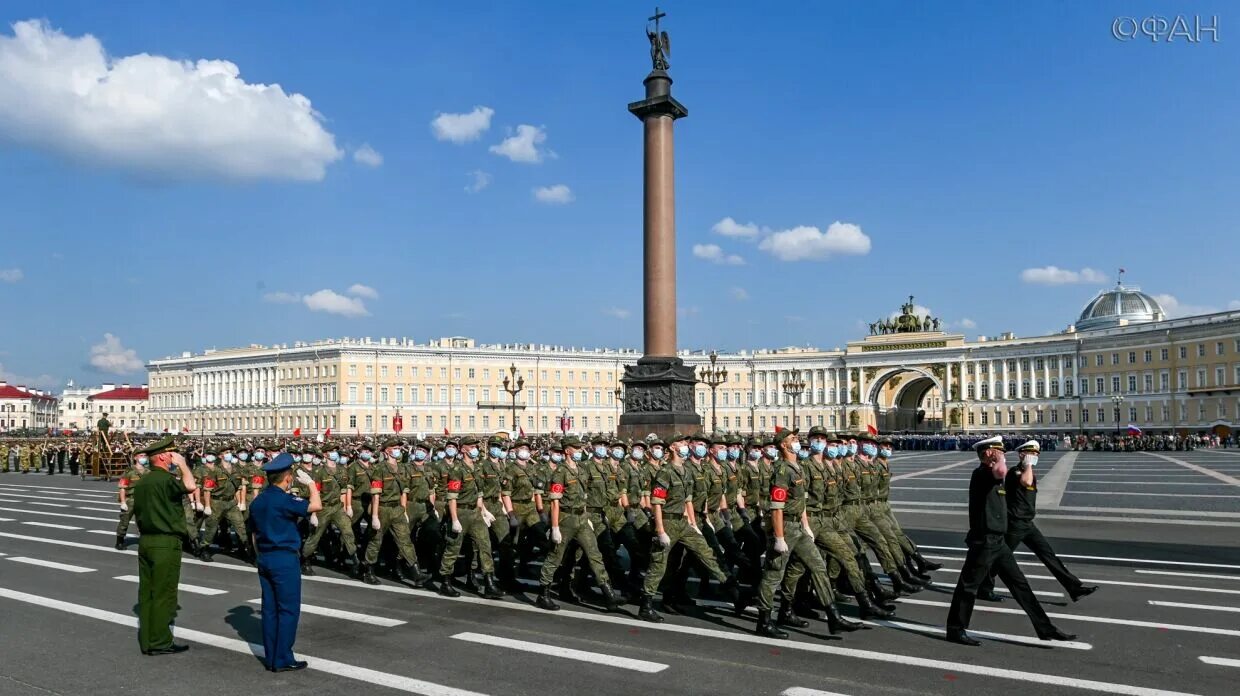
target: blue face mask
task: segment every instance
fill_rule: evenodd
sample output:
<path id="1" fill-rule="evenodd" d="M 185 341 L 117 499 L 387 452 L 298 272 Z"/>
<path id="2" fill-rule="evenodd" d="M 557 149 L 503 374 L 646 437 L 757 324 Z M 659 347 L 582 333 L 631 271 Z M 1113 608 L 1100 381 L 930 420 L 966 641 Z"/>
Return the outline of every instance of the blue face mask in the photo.
<path id="1" fill-rule="evenodd" d="M 664 450 L 660 448 L 656 447 L 657 448 L 652 448 L 650 452 L 652 459 L 656 460 L 660 460 L 664 458 Z"/>
<path id="2" fill-rule="evenodd" d="M 840 456 L 840 447 L 837 445 L 830 445 L 826 447 L 827 456 L 830 458 L 836 458 Z"/>
<path id="3" fill-rule="evenodd" d="M 760 450 L 755 449 L 748 452 L 748 459 L 756 461 L 761 458 L 762 454 Z"/>
<path id="4" fill-rule="evenodd" d="M 578 462 L 582 461 L 584 457 L 584 453 L 581 451 L 575 451 L 572 455 L 573 461 Z"/>
<path id="5" fill-rule="evenodd" d="M 305 454 L 301 457 L 302 462 L 309 463 L 313 461 L 313 455 L 311 454 Z"/>
<path id="6" fill-rule="evenodd" d="M 728 461 L 728 454 L 727 450 L 717 450 L 714 454 L 715 460 L 722 463 Z"/>
<path id="7" fill-rule="evenodd" d="M 489 453 L 491 457 L 496 459 L 500 458 L 505 455 L 501 447 L 495 446 L 491 446 L 489 449 Z"/>
<path id="8" fill-rule="evenodd" d="M 253 456 L 256 461 L 263 461 L 266 457 L 265 452 L 255 452 Z"/>
<path id="9" fill-rule="evenodd" d="M 238 455 L 238 456 L 241 461 L 246 461 L 248 460 L 250 455 L 247 453 L 243 452 Z"/>
<path id="10" fill-rule="evenodd" d="M 791 443 L 791 448 L 794 453 L 799 453 L 803 451 L 803 449 L 799 441 Z"/>
<path id="11" fill-rule="evenodd" d="M 359 457 L 362 461 L 366 462 L 370 462 L 374 456 L 369 451 L 364 451 L 360 453 Z"/>
<path id="12" fill-rule="evenodd" d="M 215 463 L 216 459 L 217 458 L 213 455 L 207 455 L 204 460 L 208 463 Z"/>
<path id="13" fill-rule="evenodd" d="M 517 455 L 515 450 L 511 450 L 507 452 L 506 458 L 509 460 L 517 460 Z"/>
<path id="14" fill-rule="evenodd" d="M 339 454 L 336 452 L 329 452 L 328 459 L 333 462 L 339 462 Z"/>
<path id="15" fill-rule="evenodd" d="M 701 458 L 706 456 L 708 451 L 707 445 L 699 444 L 693 447 L 693 452 L 696 457 Z"/>
<path id="16" fill-rule="evenodd" d="M 815 441 L 811 441 L 810 446 L 811 450 L 816 454 L 820 454 L 826 450 L 826 442 L 817 440 Z"/>
<path id="17" fill-rule="evenodd" d="M 619 460 L 623 458 L 625 453 L 625 449 L 617 447 L 611 450 L 611 455 L 614 459 Z"/>
<path id="18" fill-rule="evenodd" d="M 439 450 L 434 453 L 434 458 L 436 461 L 440 461 L 444 459 L 446 455 L 442 450 Z"/>
<path id="19" fill-rule="evenodd" d="M 875 456 L 877 453 L 877 448 L 875 445 L 866 443 L 863 447 L 862 450 L 865 455 L 871 457 Z"/>
<path id="20" fill-rule="evenodd" d="M 552 453 L 551 456 L 551 461 L 555 463 L 562 463 L 564 458 L 562 454 L 558 453 Z"/>
<path id="21" fill-rule="evenodd" d="M 636 461 L 640 461 L 644 459 L 645 454 L 644 450 L 639 448 L 635 448 L 631 453 L 631 458 Z"/>
<path id="22" fill-rule="evenodd" d="M 808 458 L 810 455 L 809 449 L 797 449 L 796 453 L 799 459 L 803 460 Z"/>
<path id="23" fill-rule="evenodd" d="M 602 458 L 607 456 L 607 448 L 604 446 L 596 446 L 593 450 L 595 457 Z"/>
<path id="24" fill-rule="evenodd" d="M 892 455 L 892 450 L 888 448 L 884 448 L 879 450 L 880 456 L 884 458 L 888 458 Z"/>
<path id="25" fill-rule="evenodd" d="M 729 460 L 739 460 L 741 452 L 740 448 L 731 448 L 727 451 Z"/>
<path id="26" fill-rule="evenodd" d="M 678 455 L 682 458 L 687 457 L 689 453 L 689 449 L 688 445 L 682 445 L 677 447 L 677 451 Z"/>
<path id="27" fill-rule="evenodd" d="M 472 447 L 465 451 L 470 458 L 476 459 L 480 453 L 479 449 L 476 447 Z"/>
<path id="28" fill-rule="evenodd" d="M 848 455 L 854 455 L 858 452 L 858 447 L 856 443 L 850 443 L 848 446 Z"/>
<path id="29" fill-rule="evenodd" d="M 427 457 L 427 452 L 420 450 L 416 450 L 413 455 L 413 458 L 418 461 L 424 461 Z"/>
<path id="30" fill-rule="evenodd" d="M 445 448 L 444 452 L 447 457 L 451 457 L 453 458 L 457 456 L 458 452 L 456 447 L 449 446 Z"/>
<path id="31" fill-rule="evenodd" d="M 136 460 L 136 464 L 143 466 L 149 466 L 149 459 L 146 457 L 141 457 Z"/>
<path id="32" fill-rule="evenodd" d="M 779 451 L 776 447 L 767 447 L 765 450 L 766 457 L 770 459 L 774 459 L 778 457 Z"/>

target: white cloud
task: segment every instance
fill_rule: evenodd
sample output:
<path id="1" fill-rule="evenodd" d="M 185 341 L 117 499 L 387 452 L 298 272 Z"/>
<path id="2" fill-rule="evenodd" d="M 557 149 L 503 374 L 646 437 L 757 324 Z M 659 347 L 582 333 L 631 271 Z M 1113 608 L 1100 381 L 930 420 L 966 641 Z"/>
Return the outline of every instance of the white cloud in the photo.
<path id="1" fill-rule="evenodd" d="M 1205 305 L 1197 305 L 1182 303 L 1175 296 L 1168 294 L 1160 294 L 1151 296 L 1161 305 L 1168 318 L 1172 318 L 1214 313 L 1219 311 L 1216 307 Z"/>
<path id="2" fill-rule="evenodd" d="M 1063 269 L 1053 266 L 1026 269 L 1021 272 L 1021 279 L 1024 283 L 1046 285 L 1058 285 L 1088 283 L 1104 283 L 1109 280 L 1103 273 L 1087 267 L 1077 271 Z"/>
<path id="3" fill-rule="evenodd" d="M 977 323 L 973 320 L 969 318 L 962 318 L 957 324 L 960 328 L 969 329 L 977 329 Z"/>
<path id="4" fill-rule="evenodd" d="M 741 256 L 733 254 L 726 254 L 720 246 L 712 244 L 695 244 L 692 249 L 693 255 L 698 258 L 722 265 L 744 265 L 745 261 Z"/>
<path id="5" fill-rule="evenodd" d="M 603 309 L 603 314 L 610 317 L 621 320 L 628 319 L 631 315 L 630 310 L 614 307 L 610 308 Z"/>
<path id="6" fill-rule="evenodd" d="M 0 282 L 9 283 L 16 283 L 20 281 L 24 278 L 24 274 L 22 270 L 18 268 L 13 268 L 9 269 L 0 269 Z"/>
<path id="7" fill-rule="evenodd" d="M 476 193 L 488 187 L 492 180 L 492 175 L 484 171 L 478 170 L 474 170 L 468 173 L 473 179 L 472 183 L 465 187 L 465 191 L 472 193 Z"/>
<path id="8" fill-rule="evenodd" d="M 750 239 L 757 237 L 760 231 L 759 226 L 754 223 L 741 224 L 730 217 L 724 218 L 711 227 L 713 232 L 726 237 Z"/>
<path id="9" fill-rule="evenodd" d="M 382 154 L 375 150 L 368 144 L 364 144 L 354 151 L 353 156 L 354 161 L 363 165 L 374 168 L 381 166 L 384 161 Z"/>
<path id="10" fill-rule="evenodd" d="M 923 318 L 928 315 L 933 318 L 934 314 L 929 308 L 915 304 L 912 311 L 913 315 Z M 902 311 L 899 310 L 891 312 L 887 317 L 893 319 L 903 315 Z"/>
<path id="11" fill-rule="evenodd" d="M 373 288 L 362 284 L 354 284 L 348 288 L 347 293 L 352 296 L 370 299 L 378 299 L 379 295 L 377 291 Z"/>
<path id="12" fill-rule="evenodd" d="M 1240 310 L 1240 300 L 1233 300 L 1228 303 L 1228 310 Z"/>
<path id="13" fill-rule="evenodd" d="M 871 240 L 858 225 L 836 221 L 829 226 L 825 233 L 812 226 L 801 226 L 777 232 L 765 238 L 759 245 L 759 249 L 768 253 L 783 261 L 824 260 L 836 255 L 861 255 L 868 254 L 871 248 Z"/>
<path id="14" fill-rule="evenodd" d="M 41 388 L 51 390 L 55 389 L 58 384 L 59 380 L 53 376 L 45 373 L 37 376 L 30 376 L 17 374 L 6 369 L 4 365 L 0 362 L 0 381 L 3 381 L 10 385 L 15 386 L 23 385 L 29 387 Z"/>
<path id="15" fill-rule="evenodd" d="M 313 311 L 323 312 L 348 317 L 367 316 L 369 313 L 361 299 L 341 295 L 329 289 L 323 289 L 309 295 L 304 296 L 302 300 L 306 307 Z"/>
<path id="16" fill-rule="evenodd" d="M 554 158 L 555 154 L 549 150 L 538 147 L 546 141 L 546 131 L 542 128 L 530 125 L 523 124 L 516 127 L 516 133 L 507 138 L 500 143 L 489 148 L 490 152 L 507 158 L 514 162 L 527 163 L 539 163 L 548 157 Z"/>
<path id="17" fill-rule="evenodd" d="M 734 300 L 745 301 L 749 299 L 750 295 L 744 288 L 738 287 L 734 287 L 730 289 L 730 293 Z"/>
<path id="18" fill-rule="evenodd" d="M 265 293 L 262 298 L 264 302 L 278 304 L 285 304 L 300 303 L 302 299 L 301 295 L 282 291 Z"/>
<path id="19" fill-rule="evenodd" d="M 480 137 L 482 133 L 489 129 L 494 110 L 484 106 L 477 106 L 469 113 L 440 113 L 431 123 L 432 131 L 436 139 L 460 144 L 476 140 Z"/>
<path id="20" fill-rule="evenodd" d="M 92 368 L 98 371 L 114 374 L 127 374 L 136 372 L 142 369 L 144 365 L 143 361 L 137 357 L 135 350 L 125 348 L 118 337 L 109 333 L 105 333 L 103 342 L 90 347 L 89 363 Z"/>
<path id="21" fill-rule="evenodd" d="M 556 185 L 534 188 L 533 194 L 536 200 L 543 203 L 552 204 L 566 204 L 574 201 L 574 195 L 569 187 L 563 184 L 556 184 Z"/>
<path id="22" fill-rule="evenodd" d="M 108 56 L 100 41 L 92 35 L 69 37 L 40 19 L 13 23 L 13 36 L 0 34 L 0 137 L 79 160 L 178 178 L 273 179 L 322 180 L 327 166 L 343 155 L 307 97 L 285 92 L 279 84 L 250 84 L 241 79 L 238 66 L 226 60 L 180 60 L 144 53 L 119 58 Z"/>

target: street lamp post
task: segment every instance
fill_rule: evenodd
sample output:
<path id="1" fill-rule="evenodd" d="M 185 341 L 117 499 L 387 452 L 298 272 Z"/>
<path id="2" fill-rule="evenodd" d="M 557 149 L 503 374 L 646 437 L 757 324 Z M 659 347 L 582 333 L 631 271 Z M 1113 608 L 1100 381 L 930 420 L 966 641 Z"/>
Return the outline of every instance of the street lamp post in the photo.
<path id="1" fill-rule="evenodd" d="M 702 367 L 699 374 L 699 381 L 707 385 L 711 391 L 711 433 L 717 432 L 716 395 L 717 387 L 727 380 L 727 368 L 717 365 L 717 352 L 712 350 L 709 356 L 710 365 Z"/>
<path id="2" fill-rule="evenodd" d="M 502 385 L 504 391 L 510 395 L 512 402 L 511 415 L 512 413 L 512 428 L 518 429 L 516 401 L 518 395 L 523 391 L 524 381 L 523 376 L 518 375 L 515 363 L 510 365 L 509 374 L 503 378 Z"/>
<path id="3" fill-rule="evenodd" d="M 1124 396 L 1117 394 L 1112 396 L 1112 400 L 1114 407 L 1116 430 L 1117 436 L 1120 432 L 1120 409 L 1121 405 L 1124 401 Z"/>
<path id="4" fill-rule="evenodd" d="M 615 401 L 617 424 L 618 422 L 620 411 L 620 407 L 623 402 L 623 391 L 622 387 L 618 386 L 613 391 Z M 613 431 L 618 433 L 618 425 L 616 431 Z"/>
<path id="5" fill-rule="evenodd" d="M 797 402 L 806 389 L 806 382 L 801 376 L 799 370 L 792 372 L 789 379 L 786 380 L 781 384 L 783 393 L 791 398 L 793 409 L 793 420 L 792 427 L 798 427 L 797 414 Z"/>

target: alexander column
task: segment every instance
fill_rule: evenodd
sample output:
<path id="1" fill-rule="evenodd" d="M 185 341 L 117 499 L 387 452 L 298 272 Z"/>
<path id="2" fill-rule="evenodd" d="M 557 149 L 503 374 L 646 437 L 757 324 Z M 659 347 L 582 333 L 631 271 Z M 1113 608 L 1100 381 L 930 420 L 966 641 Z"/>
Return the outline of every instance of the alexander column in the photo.
<path id="1" fill-rule="evenodd" d="M 687 109 L 671 96 L 672 80 L 667 71 L 670 45 L 667 33 L 660 30 L 660 20 L 666 15 L 657 9 L 646 32 L 651 48 L 652 70 L 644 80 L 645 99 L 628 104 L 628 110 L 643 122 L 644 134 L 644 303 L 644 356 L 635 364 L 625 367 L 625 413 L 620 417 L 619 436 L 640 438 L 653 431 L 665 437 L 676 431 L 694 432 L 701 428 L 701 419 L 694 407 L 695 372 L 677 356 L 676 272 L 673 127 L 675 120 L 687 116 Z"/>

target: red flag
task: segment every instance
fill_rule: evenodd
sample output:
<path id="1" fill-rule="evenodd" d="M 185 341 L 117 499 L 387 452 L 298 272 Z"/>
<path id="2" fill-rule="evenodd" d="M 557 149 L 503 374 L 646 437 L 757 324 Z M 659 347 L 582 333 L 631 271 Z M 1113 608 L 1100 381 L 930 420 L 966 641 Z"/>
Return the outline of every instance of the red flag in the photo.
<path id="1" fill-rule="evenodd" d="M 775 434 L 778 434 L 784 430 L 785 428 L 777 424 L 774 426 L 774 430 Z"/>
<path id="2" fill-rule="evenodd" d="M 300 437 L 301 435 L 301 430 L 298 426 L 293 432 L 292 436 L 295 437 Z"/>
<path id="3" fill-rule="evenodd" d="M 393 419 L 393 424 L 392 424 L 394 432 L 399 434 L 403 429 L 403 418 L 398 413 Z"/>
<path id="4" fill-rule="evenodd" d="M 519 435 L 520 439 L 525 437 L 525 433 L 523 429 L 523 427 L 519 427 Z"/>
<path id="5" fill-rule="evenodd" d="M 189 426 L 186 426 L 181 429 L 182 433 L 188 434 L 190 431 L 188 427 Z"/>
<path id="6" fill-rule="evenodd" d="M 326 438 L 330 438 L 331 436 L 331 428 L 327 428 L 324 434 L 325 439 Z"/>
<path id="7" fill-rule="evenodd" d="M 878 435 L 879 433 L 878 429 L 873 425 L 867 424 L 867 431 L 872 435 Z"/>
<path id="8" fill-rule="evenodd" d="M 444 436 L 447 437 L 450 435 L 448 428 L 445 427 L 443 431 Z"/>

